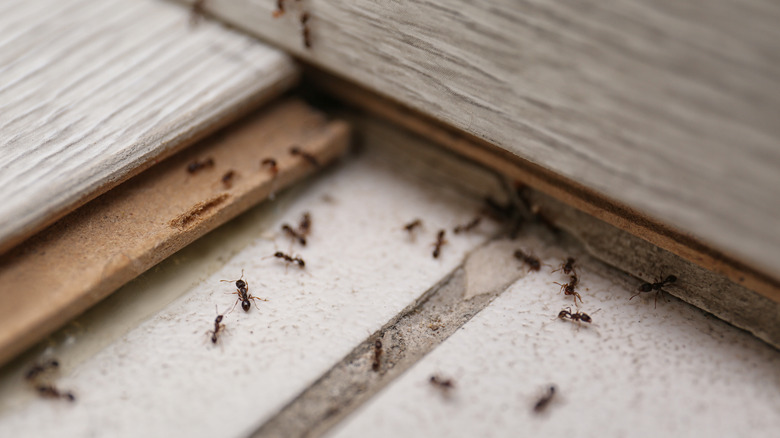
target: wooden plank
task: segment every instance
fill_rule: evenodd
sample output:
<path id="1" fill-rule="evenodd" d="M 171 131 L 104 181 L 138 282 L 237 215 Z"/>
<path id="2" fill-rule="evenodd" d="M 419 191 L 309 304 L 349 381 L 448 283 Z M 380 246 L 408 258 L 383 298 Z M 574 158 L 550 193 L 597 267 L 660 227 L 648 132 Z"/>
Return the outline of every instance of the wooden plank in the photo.
<path id="1" fill-rule="evenodd" d="M 176 5 L 152 0 L 109 0 L 96 3 L 88 0 L 4 1 L 0 15 L 0 157 L 0 185 L 3 189 L 3 202 L 0 206 L 0 254 L 74 208 L 238 116 L 257 103 L 273 97 L 295 83 L 298 73 L 288 56 L 239 33 L 209 22 L 191 29 L 188 14 Z"/>
<path id="2" fill-rule="evenodd" d="M 432 0 L 397 2 L 354 2 L 346 0 L 287 2 L 289 13 L 273 19 L 276 2 L 254 2 L 247 0 L 209 0 L 205 7 L 212 15 L 262 37 L 315 64 L 471 134 L 631 208 L 694 239 L 700 239 L 730 257 L 738 259 L 777 279 L 780 268 L 780 233 L 776 232 L 780 215 L 780 147 L 780 3 L 770 0 L 723 0 L 680 3 L 674 0 L 637 2 L 628 0 L 568 2 Z M 307 22 L 312 48 L 304 48 L 299 17 L 304 7 L 310 18 Z"/>
<path id="3" fill-rule="evenodd" d="M 315 166 L 288 152 L 291 145 L 299 145 L 324 164 L 341 155 L 346 150 L 348 131 L 344 122 L 328 122 L 323 115 L 297 100 L 277 104 L 208 141 L 181 152 L 78 209 L 53 225 L 0 257 L 0 299 L 4 304 L 0 308 L 3 329 L 0 333 L 0 364 L 5 362 L 102 299 L 123 284 L 188 244 L 266 197 L 315 170 Z M 213 159 L 213 165 L 193 173 L 187 171 L 188 163 Z M 276 159 L 279 171 L 276 177 L 259 163 L 270 156 Z M 229 185 L 221 180 L 229 170 L 235 173 Z"/>

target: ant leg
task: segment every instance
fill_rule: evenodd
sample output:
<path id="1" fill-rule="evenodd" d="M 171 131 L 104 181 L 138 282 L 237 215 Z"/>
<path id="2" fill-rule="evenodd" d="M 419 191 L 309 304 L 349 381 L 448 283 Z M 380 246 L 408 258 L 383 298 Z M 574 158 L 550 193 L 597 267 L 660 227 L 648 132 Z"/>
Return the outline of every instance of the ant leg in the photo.
<path id="1" fill-rule="evenodd" d="M 640 295 L 640 292 L 638 292 L 636 293 L 629 298 L 629 301 L 635 297 Z"/>
<path id="2" fill-rule="evenodd" d="M 247 298 L 254 300 L 258 300 L 267 302 L 269 301 L 268 299 L 260 298 L 252 296 L 251 296 Z M 254 303 L 256 308 L 258 308 L 258 307 L 255 301 Z"/>
<path id="3" fill-rule="evenodd" d="M 240 300 L 240 298 L 237 298 L 237 299 L 234 304 L 234 305 L 229 312 L 226 313 L 226 315 L 232 313 L 232 312 Z M 234 292 L 233 294 L 238 294 Z"/>

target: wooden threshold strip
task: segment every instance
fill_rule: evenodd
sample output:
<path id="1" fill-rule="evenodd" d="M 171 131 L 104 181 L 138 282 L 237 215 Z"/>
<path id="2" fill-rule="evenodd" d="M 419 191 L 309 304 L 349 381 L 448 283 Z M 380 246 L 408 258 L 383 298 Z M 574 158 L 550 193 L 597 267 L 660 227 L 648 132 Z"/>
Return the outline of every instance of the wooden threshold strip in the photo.
<path id="1" fill-rule="evenodd" d="M 776 303 L 780 303 L 780 280 L 776 277 L 777 273 L 768 273 L 728 255 L 697 239 L 651 217 L 511 153 L 474 136 L 456 129 L 404 105 L 380 96 L 374 92 L 310 66 L 305 73 L 307 82 L 317 89 L 343 101 L 361 108 L 408 129 L 462 155 L 575 208 L 668 251 L 692 263 L 723 276 L 742 287 L 752 290 Z M 648 281 L 656 279 L 642 278 Z"/>
<path id="2" fill-rule="evenodd" d="M 0 364 L 5 363 L 105 297 L 122 285 L 204 234 L 222 224 L 277 191 L 297 181 L 343 154 L 348 145 L 349 129 L 345 122 L 331 121 L 299 100 L 293 98 L 278 102 L 204 141 L 169 158 L 81 207 L 0 257 L 0 303 L 0 318 L 4 322 L 0 335 Z M 315 157 L 318 165 L 289 152 L 293 145 Z M 275 174 L 271 165 L 262 163 L 267 157 L 275 160 L 279 171 Z"/>

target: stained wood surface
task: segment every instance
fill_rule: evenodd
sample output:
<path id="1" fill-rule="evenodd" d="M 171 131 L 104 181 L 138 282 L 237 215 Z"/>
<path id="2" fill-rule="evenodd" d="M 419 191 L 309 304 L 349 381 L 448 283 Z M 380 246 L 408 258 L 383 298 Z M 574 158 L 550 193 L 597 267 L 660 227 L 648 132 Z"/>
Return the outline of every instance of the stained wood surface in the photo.
<path id="1" fill-rule="evenodd" d="M 0 182 L 3 200 L 0 206 L 0 253 L 69 211 L 199 137 L 243 113 L 248 107 L 276 95 L 296 82 L 297 70 L 286 55 L 242 34 L 211 22 L 190 27 L 190 14 L 174 4 L 152 0 L 109 0 L 97 2 L 85 0 L 8 0 L 0 5 Z"/>
<path id="2" fill-rule="evenodd" d="M 5 362 L 102 299 L 117 288 L 204 234 L 277 191 L 318 169 L 302 158 L 289 153 L 290 146 L 295 145 L 312 154 L 324 165 L 343 153 L 348 143 L 348 131 L 346 123 L 329 120 L 296 99 L 279 103 L 204 142 L 179 153 L 85 205 L 0 257 L 0 319 L 3 323 L 0 333 L 0 364 Z M 192 174 L 187 171 L 188 164 L 211 158 L 214 164 Z M 260 162 L 267 158 L 276 158 L 279 171 L 276 177 Z M 221 179 L 229 170 L 235 173 L 229 185 Z"/>
<path id="3" fill-rule="evenodd" d="M 205 9 L 214 16 L 255 34 L 319 66 L 460 129 L 627 206 L 750 265 L 777 279 L 780 271 L 780 171 L 780 3 L 771 0 L 661 1 L 595 1 L 573 2 L 419 0 L 400 2 L 356 2 L 345 0 L 287 1 L 287 14 L 274 19 L 275 1 L 207 0 Z M 312 48 L 304 48 L 300 15 L 305 10 L 309 15 L 308 25 Z"/>

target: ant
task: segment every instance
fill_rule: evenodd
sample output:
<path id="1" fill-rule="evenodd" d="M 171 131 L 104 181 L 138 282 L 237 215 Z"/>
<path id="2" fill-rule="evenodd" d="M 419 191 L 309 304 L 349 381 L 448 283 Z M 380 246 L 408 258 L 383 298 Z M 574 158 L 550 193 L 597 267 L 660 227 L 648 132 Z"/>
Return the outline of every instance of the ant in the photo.
<path id="1" fill-rule="evenodd" d="M 305 212 L 302 216 L 301 220 L 298 227 L 298 233 L 303 236 L 307 236 L 311 233 L 311 229 L 312 223 L 311 216 L 309 212 Z"/>
<path id="2" fill-rule="evenodd" d="M 517 259 L 527 264 L 530 270 L 535 271 L 539 271 L 541 266 L 540 260 L 536 257 L 529 255 L 518 249 L 515 251 L 514 256 Z"/>
<path id="3" fill-rule="evenodd" d="M 311 49 L 311 40 L 310 29 L 307 23 L 310 17 L 307 11 L 300 15 L 300 22 L 302 26 L 302 33 L 304 45 L 307 49 Z"/>
<path id="4" fill-rule="evenodd" d="M 568 275 L 574 273 L 574 275 L 576 275 L 576 271 L 574 267 L 575 259 L 571 257 L 568 257 L 560 266 L 559 268 L 552 271 L 550 272 L 556 272 L 562 270 L 564 274 Z"/>
<path id="5" fill-rule="evenodd" d="M 655 301 L 655 305 L 657 309 L 657 298 L 660 293 L 662 288 L 677 281 L 677 277 L 674 275 L 670 275 L 663 279 L 658 281 L 654 283 L 644 283 L 638 288 L 638 292 L 631 296 L 629 300 L 630 300 L 644 292 L 650 292 L 654 290 L 656 291 Z"/>
<path id="6" fill-rule="evenodd" d="M 432 254 L 433 258 L 438 258 L 440 254 L 441 247 L 445 244 L 448 243 L 445 239 L 446 230 L 440 230 L 437 235 L 437 239 L 435 243 L 434 244 L 435 247 Z"/>
<path id="7" fill-rule="evenodd" d="M 274 18 L 277 18 L 283 15 L 284 15 L 285 11 L 284 4 L 285 0 L 277 0 L 277 8 L 272 14 Z"/>
<path id="8" fill-rule="evenodd" d="M 225 315 L 218 313 L 218 308 L 215 306 L 217 312 L 217 316 L 214 321 L 214 330 L 209 332 L 213 335 L 211 335 L 211 340 L 214 345 L 218 342 L 218 335 L 220 331 L 225 331 L 226 325 L 221 323 Z M 246 289 L 246 283 L 241 280 L 240 280 L 244 285 Z"/>
<path id="9" fill-rule="evenodd" d="M 375 372 L 379 372 L 381 365 L 381 356 L 383 351 L 382 348 L 382 344 L 381 340 L 377 339 L 374 344 L 374 351 L 373 349 L 374 356 L 372 366 L 372 370 Z"/>
<path id="10" fill-rule="evenodd" d="M 543 412 L 550 403 L 554 397 L 556 390 L 555 386 L 551 385 L 548 389 L 548 392 L 538 400 L 535 404 L 533 409 L 535 413 L 539 413 Z"/>
<path id="11" fill-rule="evenodd" d="M 430 384 L 437 388 L 441 390 L 444 395 L 448 395 L 450 391 L 454 389 L 455 385 L 454 381 L 450 378 L 443 378 L 436 375 L 432 375 L 429 379 Z"/>
<path id="12" fill-rule="evenodd" d="M 235 171 L 231 170 L 227 172 L 226 172 L 221 179 L 222 182 L 226 188 L 231 188 L 232 186 L 233 180 L 236 174 Z"/>
<path id="13" fill-rule="evenodd" d="M 296 263 L 301 269 L 305 269 L 305 264 L 304 260 L 299 257 L 293 257 L 280 251 L 276 251 L 273 256 L 274 257 L 282 259 L 288 263 Z"/>
<path id="14" fill-rule="evenodd" d="M 190 163 L 187 167 L 187 173 L 193 174 L 201 170 L 206 168 L 210 168 L 214 166 L 214 160 L 211 158 L 207 158 L 201 161 L 196 160 Z"/>
<path id="15" fill-rule="evenodd" d="M 420 219 L 416 219 L 403 226 L 404 230 L 411 234 L 413 233 L 416 228 L 421 227 L 423 223 Z"/>
<path id="16" fill-rule="evenodd" d="M 290 148 L 290 154 L 294 156 L 300 156 L 310 163 L 312 165 L 319 168 L 319 161 L 311 154 L 307 152 L 302 150 L 299 146 L 294 146 Z"/>
<path id="17" fill-rule="evenodd" d="M 30 381 L 35 380 L 38 376 L 50 369 L 55 369 L 59 367 L 59 363 L 56 359 L 52 359 L 42 363 L 36 363 L 29 369 L 25 375 L 25 380 Z"/>
<path id="18" fill-rule="evenodd" d="M 244 273 L 242 269 L 242 274 L 241 278 L 235 281 L 237 292 L 232 293 L 238 295 L 237 300 L 233 308 L 235 308 L 235 305 L 240 301 L 242 305 L 242 309 L 246 312 L 250 311 L 251 304 L 250 300 L 254 300 L 269 301 L 266 299 L 255 297 L 248 292 L 249 287 L 248 282 L 244 281 L 243 278 Z M 220 280 L 223 282 L 231 282 L 234 280 Z M 215 321 L 215 325 L 217 324 Z"/>
<path id="19" fill-rule="evenodd" d="M 279 170 L 276 160 L 273 158 L 267 158 L 261 161 L 261 167 L 268 167 L 270 172 L 272 176 L 272 178 L 276 178 L 278 174 Z"/>
<path id="20" fill-rule="evenodd" d="M 50 384 L 41 384 L 34 387 L 42 397 L 49 398 L 61 398 L 66 399 L 71 402 L 75 401 L 75 397 L 70 391 L 60 392 L 57 388 Z"/>
<path id="21" fill-rule="evenodd" d="M 482 216 L 478 216 L 468 223 L 464 225 L 460 225 L 455 227 L 453 231 L 455 233 L 453 234 L 458 234 L 462 232 L 467 232 L 472 230 L 477 227 L 480 223 L 482 219 Z"/>
<path id="22" fill-rule="evenodd" d="M 191 9 L 190 26 L 194 27 L 198 25 L 200 18 L 204 17 L 205 13 L 205 9 L 204 6 L 207 0 L 197 0 L 192 4 Z"/>
<path id="23" fill-rule="evenodd" d="M 588 323 L 592 323 L 592 318 L 587 314 L 583 312 L 576 312 L 572 313 L 570 306 L 560 311 L 557 318 L 564 319 L 568 318 L 573 321 L 578 321 L 576 322 L 582 321 Z"/>
<path id="24" fill-rule="evenodd" d="M 571 275 L 569 283 L 563 284 L 556 282 L 553 283 L 561 286 L 561 291 L 563 291 L 565 295 L 570 295 L 574 297 L 574 302 L 576 306 L 578 297 L 582 304 L 583 301 L 579 293 L 575 291 L 575 288 L 579 282 L 579 278 L 575 275 Z"/>
<path id="25" fill-rule="evenodd" d="M 302 246 L 306 246 L 307 241 L 304 235 L 295 230 L 288 224 L 282 224 L 282 230 L 293 240 L 297 240 Z"/>

